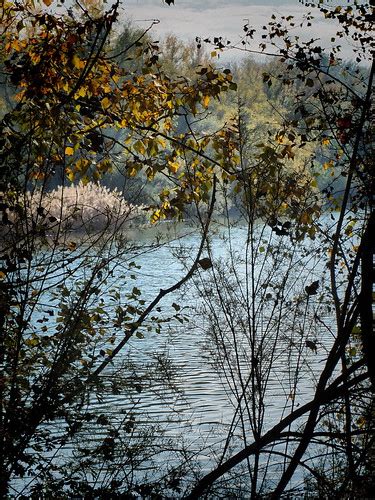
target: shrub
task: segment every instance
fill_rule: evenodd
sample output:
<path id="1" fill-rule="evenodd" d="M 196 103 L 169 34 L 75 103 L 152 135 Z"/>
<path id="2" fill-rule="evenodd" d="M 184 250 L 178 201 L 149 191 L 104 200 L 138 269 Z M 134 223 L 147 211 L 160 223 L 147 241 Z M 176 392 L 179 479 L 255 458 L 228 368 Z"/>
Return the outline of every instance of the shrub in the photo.
<path id="1" fill-rule="evenodd" d="M 82 182 L 77 185 L 61 186 L 48 193 L 36 192 L 30 194 L 29 203 L 33 216 L 38 213 L 47 218 L 56 227 L 61 227 L 65 230 L 81 231 L 86 232 L 108 230 L 116 230 L 122 228 L 125 224 L 140 218 L 140 207 L 128 203 L 117 189 L 112 190 L 102 185 L 95 183 L 82 184 Z"/>

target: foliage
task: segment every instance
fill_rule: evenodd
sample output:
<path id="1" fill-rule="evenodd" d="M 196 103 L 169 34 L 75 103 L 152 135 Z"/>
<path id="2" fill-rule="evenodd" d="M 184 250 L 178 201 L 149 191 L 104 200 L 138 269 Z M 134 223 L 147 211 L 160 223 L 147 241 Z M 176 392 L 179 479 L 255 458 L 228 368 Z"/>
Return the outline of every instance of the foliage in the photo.
<path id="1" fill-rule="evenodd" d="M 82 179 L 86 183 L 90 177 L 97 181 L 107 172 L 122 162 L 129 176 L 135 176 L 143 169 L 150 180 L 160 173 L 169 176 L 178 175 L 177 187 L 170 193 L 164 193 L 160 207 L 154 212 L 154 219 L 179 212 L 184 204 L 200 198 L 210 190 L 210 162 L 198 161 L 203 151 L 211 142 L 215 151 L 214 159 L 218 165 L 223 164 L 227 138 L 223 130 L 219 141 L 212 137 L 196 138 L 189 133 L 182 135 L 173 133 L 173 120 L 177 110 L 182 108 L 195 115 L 222 91 L 234 86 L 230 72 L 221 73 L 212 68 L 203 68 L 195 82 L 190 84 L 184 79 L 170 80 L 155 64 L 158 60 L 158 47 L 150 42 L 144 50 L 145 60 L 142 74 L 133 74 L 117 64 L 118 54 L 108 54 L 108 39 L 111 27 L 117 16 L 117 5 L 97 19 L 66 19 L 46 12 L 31 14 L 32 5 L 19 6 L 8 3 L 3 10 L 4 26 L 4 65 L 11 83 L 18 87 L 16 107 L 4 117 L 2 124 L 4 169 L 9 179 L 23 172 L 28 180 L 44 181 L 54 175 L 65 176 L 71 181 Z M 195 154 L 196 168 L 204 181 L 199 189 L 190 188 L 191 180 L 180 168 L 187 148 Z M 125 131 L 119 142 L 112 134 L 115 130 Z M 25 156 L 29 157 L 27 168 L 19 172 Z M 113 153 L 126 152 L 119 161 Z M 17 18 L 17 30 L 13 23 Z"/>
<path id="2" fill-rule="evenodd" d="M 89 405 L 122 386 L 130 402 L 142 387 L 134 378 L 130 387 L 125 374 L 116 383 L 112 367 L 115 359 L 134 335 L 143 338 L 143 331 L 159 331 L 165 321 L 155 310 L 164 296 L 177 290 L 192 275 L 198 264 L 207 232 L 203 224 L 202 241 L 193 265 L 183 278 L 160 292 L 148 303 L 134 282 L 138 267 L 134 259 L 146 251 L 141 244 L 128 242 L 126 226 L 133 216 L 132 206 L 114 192 L 96 185 L 109 171 L 119 169 L 131 178 L 143 171 L 149 180 L 158 175 L 174 180 L 171 188 L 161 192 L 159 200 L 151 210 L 152 221 L 181 213 L 185 204 L 209 199 L 214 184 L 213 167 L 231 163 L 223 154 L 229 148 L 235 154 L 235 148 L 225 130 L 207 137 L 196 138 L 191 130 L 183 135 L 174 128 L 181 110 L 198 116 L 208 105 L 209 101 L 234 85 L 229 71 L 221 72 L 212 67 L 202 68 L 194 81 L 167 77 L 158 63 L 158 46 L 140 34 L 128 45 L 128 34 L 115 43 L 110 39 L 118 13 L 118 2 L 105 11 L 97 3 L 83 2 L 68 8 L 48 9 L 52 2 L 2 2 L 1 59 L 6 88 L 12 87 L 12 95 L 1 121 L 1 252 L 0 291 L 1 432 L 0 495 L 5 496 L 14 488 L 27 494 L 61 495 L 94 492 L 96 482 L 100 483 L 96 491 L 105 495 L 105 478 L 117 476 L 115 463 L 124 470 L 120 484 L 114 482 L 110 488 L 144 490 L 151 481 L 141 472 L 145 462 L 149 466 L 161 450 L 172 444 L 150 441 L 150 429 L 144 429 L 129 409 L 121 419 L 113 421 Z M 86 445 L 80 444 L 80 437 L 86 438 L 95 429 L 103 442 Z M 105 464 L 105 473 L 90 472 L 96 466 Z M 214 158 L 210 158 L 204 151 L 213 144 Z M 164 388 L 171 380 L 170 373 L 163 382 Z M 175 308 L 173 316 L 183 321 Z M 74 450 L 70 462 L 68 449 Z M 109 285 L 114 276 L 117 284 Z M 84 486 L 84 477 L 91 483 Z"/>
<path id="3" fill-rule="evenodd" d="M 306 43 L 291 35 L 295 20 L 290 16 L 274 17 L 264 29 L 261 46 L 253 49 L 254 28 L 245 25 L 242 49 L 265 53 L 271 45 L 278 61 L 263 66 L 247 61 L 232 72 L 209 63 L 205 55 L 182 45 L 172 36 L 163 43 L 164 56 L 149 34 L 128 30 L 116 40 L 113 35 L 119 7 L 118 1 L 106 11 L 100 3 L 87 1 L 53 11 L 51 0 L 2 3 L 1 60 L 8 96 L 1 122 L 0 156 L 1 248 L 0 291 L 1 436 L 0 495 L 11 494 L 11 487 L 28 495 L 83 496 L 133 495 L 198 497 L 202 495 L 226 493 L 281 498 L 302 467 L 306 472 L 306 490 L 319 483 L 320 494 L 334 496 L 368 494 L 372 485 L 360 480 L 371 477 L 373 450 L 373 399 L 367 392 L 373 382 L 372 278 L 374 234 L 371 102 L 374 67 L 369 5 L 318 7 L 325 17 L 340 22 L 336 37 L 348 36 L 360 45 L 356 49 L 357 62 L 372 61 L 369 71 L 341 63 L 338 48 L 327 57 L 314 39 Z M 184 324 L 183 306 L 168 302 L 166 316 L 160 304 L 190 283 L 194 283 L 201 302 L 197 324 L 204 332 L 205 347 L 226 388 L 232 408 L 231 424 L 215 452 L 218 465 L 199 477 L 193 453 L 155 427 L 145 426 L 137 411 L 141 393 L 159 383 L 158 399 L 168 390 L 178 394 L 169 360 L 158 357 L 158 370 L 141 373 L 124 360 L 124 349 L 173 321 Z M 146 245 L 128 239 L 127 226 L 141 208 L 132 205 L 128 188 L 130 179 L 142 179 L 131 186 L 142 194 L 143 184 L 152 185 L 157 199 L 148 207 L 152 224 L 181 216 L 193 206 L 200 238 L 195 253 L 189 248 L 183 262 L 185 273 L 173 282 L 158 283 L 153 297 L 137 286 L 138 257 L 162 242 Z M 227 258 L 216 259 L 211 227 L 218 198 L 225 218 L 228 245 Z M 123 415 L 103 414 L 94 406 L 121 394 L 130 402 Z M 276 423 L 266 418 L 275 378 L 282 395 Z M 231 209 L 242 216 L 243 247 L 236 249 Z M 122 194 L 100 186 L 114 171 L 123 175 Z M 326 182 L 327 174 L 346 179 L 341 199 Z M 301 383 L 307 373 L 312 375 L 309 397 L 305 401 Z M 216 52 L 231 46 L 216 38 Z M 284 381 L 278 372 L 280 358 L 286 367 Z M 167 450 L 175 452 L 176 460 L 164 460 Z M 254 87 L 245 84 L 248 75 L 253 74 Z M 323 171 L 325 175 L 322 192 L 317 188 Z M 178 53 L 183 57 L 183 69 L 174 56 Z M 322 208 L 331 212 L 329 225 Z"/>
<path id="4" fill-rule="evenodd" d="M 373 333 L 373 289 L 374 223 L 372 158 L 373 146 L 371 117 L 374 68 L 372 39 L 369 35 L 372 8 L 368 4 L 329 7 L 319 2 L 319 8 L 326 18 L 336 19 L 340 27 L 333 38 L 346 36 L 358 43 L 354 50 L 358 62 L 367 62 L 371 68 L 364 70 L 339 61 L 339 46 L 327 57 L 315 39 L 305 42 L 291 34 L 296 21 L 292 16 L 274 17 L 264 29 L 260 49 L 253 48 L 254 29 L 246 24 L 242 50 L 272 53 L 281 61 L 264 72 L 263 81 L 271 87 L 282 85 L 293 96 L 292 109 L 285 115 L 282 128 L 275 136 L 276 143 L 286 142 L 286 155 L 309 144 L 309 160 L 316 175 L 328 170 L 346 179 L 342 196 L 333 196 L 333 187 L 328 185 L 322 192 L 322 204 L 330 217 L 317 218 L 313 210 L 307 212 L 312 218 L 311 242 L 299 240 L 298 227 L 304 219 L 291 213 L 286 223 L 279 219 L 277 225 L 270 224 L 281 240 L 278 245 L 267 227 L 257 224 L 250 203 L 245 204 L 247 224 L 246 249 L 238 255 L 231 245 L 228 262 L 214 264 L 211 283 L 204 279 L 198 286 L 206 301 L 205 313 L 211 338 L 212 355 L 234 404 L 233 419 L 218 464 L 197 483 L 188 498 L 221 491 L 229 477 L 233 481 L 247 475 L 249 487 L 244 492 L 254 498 L 267 494 L 272 498 L 303 493 L 294 480 L 304 468 L 309 496 L 313 484 L 313 497 L 373 496 L 373 457 L 374 449 L 373 392 L 367 392 L 374 383 L 372 357 L 374 352 Z M 276 385 L 282 396 L 275 424 L 270 426 L 265 416 Z M 307 373 L 315 378 L 311 398 L 303 399 Z M 281 356 L 286 379 L 280 379 L 274 371 Z M 319 367 L 313 361 L 321 349 L 325 352 Z M 224 50 L 224 42 L 216 40 L 216 50 Z M 308 25 L 314 23 L 310 13 L 304 22 Z M 291 238 L 292 249 L 282 243 Z M 278 345 L 282 340 L 284 351 Z"/>

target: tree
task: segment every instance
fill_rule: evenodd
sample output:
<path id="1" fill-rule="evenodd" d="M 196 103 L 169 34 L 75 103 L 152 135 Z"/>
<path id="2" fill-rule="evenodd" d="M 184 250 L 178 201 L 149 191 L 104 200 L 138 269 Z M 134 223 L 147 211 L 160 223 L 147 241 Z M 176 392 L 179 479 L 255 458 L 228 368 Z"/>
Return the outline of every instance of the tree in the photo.
<path id="1" fill-rule="evenodd" d="M 285 493 L 297 491 L 291 481 L 299 468 L 304 468 L 314 484 L 313 494 L 324 496 L 372 496 L 374 486 L 372 481 L 374 444 L 373 413 L 373 394 L 367 390 L 374 385 L 373 370 L 374 337 L 372 306 L 374 239 L 373 175 L 371 163 L 373 149 L 371 118 L 374 68 L 371 29 L 371 6 L 367 4 L 329 7 L 319 3 L 319 10 L 328 18 L 337 20 L 340 26 L 334 37 L 347 36 L 358 43 L 355 49 L 357 63 L 364 62 L 370 66 L 362 69 L 339 60 L 339 47 L 327 57 L 314 39 L 304 43 L 290 35 L 296 21 L 292 16 L 274 17 L 265 29 L 260 51 L 267 52 L 267 43 L 277 51 L 268 51 L 282 62 L 263 74 L 263 81 L 272 88 L 275 80 L 288 88 L 294 100 L 292 111 L 285 118 L 283 129 L 276 134 L 273 145 L 262 145 L 261 158 L 272 158 L 273 165 L 306 144 L 315 145 L 311 159 L 312 173 L 318 176 L 323 168 L 346 178 L 344 192 L 333 195 L 331 186 L 325 186 L 321 206 L 325 211 L 338 210 L 328 226 L 311 207 L 302 215 L 292 214 L 293 203 L 282 193 L 284 206 L 269 223 L 280 238 L 291 238 L 295 248 L 285 253 L 281 243 L 275 248 L 265 228 L 256 230 L 254 216 L 247 202 L 248 236 L 244 260 L 245 278 L 239 276 L 235 266 L 240 260 L 232 253 L 231 270 L 238 292 L 223 269 L 213 273 L 214 298 L 208 304 L 218 359 L 235 395 L 236 406 L 231 428 L 218 465 L 198 482 L 187 498 L 197 498 L 211 490 L 220 478 L 224 479 L 242 463 L 248 466 L 249 491 L 253 499 L 265 493 L 276 499 Z M 283 330 L 290 343 L 290 362 L 298 362 L 287 370 L 292 381 L 285 395 L 285 407 L 275 425 L 267 426 L 264 416 L 273 358 L 278 354 L 277 343 Z M 310 254 L 312 243 L 305 242 L 305 234 L 319 243 L 312 255 L 319 256 L 321 248 L 330 255 L 321 257 L 323 267 L 310 269 L 311 281 L 288 287 L 294 265 L 302 274 L 307 261 L 302 259 L 295 265 L 293 253 L 300 244 Z M 298 398 L 299 380 L 306 349 L 314 354 L 320 346 L 327 351 L 322 367 L 310 369 L 317 378 L 312 397 L 307 402 Z M 250 43 L 255 31 L 246 24 L 243 51 L 255 52 Z M 277 278 L 266 265 L 277 257 L 283 260 L 273 267 L 283 274 Z M 252 181 L 247 198 L 259 206 Z M 245 445 L 241 449 L 234 438 L 238 427 Z M 251 178 L 255 168 L 241 159 L 241 165 L 246 165 L 246 174 Z M 319 336 L 324 328 L 331 332 L 332 343 Z M 281 457 L 280 467 L 270 467 L 275 457 Z M 331 479 L 327 480 L 326 466 L 334 467 Z M 229 445 L 234 441 L 238 451 L 228 454 Z M 305 19 L 308 25 L 313 23 L 311 14 Z M 270 354 L 264 350 L 274 341 Z M 224 49 L 220 39 L 216 49 Z M 273 287 L 278 293 L 265 293 Z M 327 269 L 329 273 L 328 283 L 324 278 Z M 265 483 L 271 473 L 273 482 Z M 297 312 L 302 303 L 306 308 Z M 268 457 L 261 463 L 261 455 Z"/>
<path id="2" fill-rule="evenodd" d="M 175 122 L 181 112 L 197 115 L 208 106 L 210 99 L 233 86 L 230 72 L 221 72 L 212 67 L 201 69 L 195 81 L 168 78 L 158 63 L 158 46 L 139 33 L 128 43 L 129 35 L 124 35 L 115 46 L 110 37 L 118 15 L 118 1 L 106 11 L 93 2 L 80 2 L 65 11 L 48 9 L 53 2 L 26 0 L 1 4 L 1 58 L 5 83 L 14 96 L 1 120 L 1 259 L 0 280 L 1 314 L 0 361 L 2 370 L 0 399 L 1 403 L 0 490 L 3 498 L 15 488 L 26 494 L 92 494 L 103 494 L 118 487 L 141 492 L 148 487 L 133 473 L 142 462 L 150 463 L 154 452 L 139 440 L 134 443 L 134 415 L 128 410 L 118 427 L 106 416 L 90 410 L 90 403 L 103 393 L 128 389 L 130 395 L 142 386 L 135 382 L 130 387 L 125 375 L 114 374 L 112 368 L 115 359 L 134 334 L 142 337 L 142 329 L 159 329 L 162 322 L 155 310 L 162 298 L 180 288 L 196 270 L 207 234 L 215 191 L 214 165 L 231 165 L 224 153 L 230 145 L 222 129 L 219 136 L 197 137 L 191 129 L 184 134 L 175 131 Z M 205 205 L 206 221 L 202 221 L 202 240 L 192 265 L 181 279 L 162 290 L 148 304 L 135 285 L 127 292 L 115 287 L 104 294 L 109 278 L 123 268 L 127 281 L 133 279 L 139 245 L 127 239 L 127 229 L 143 208 L 149 208 L 152 222 L 182 214 L 184 207 L 192 203 Z M 148 181 L 159 175 L 170 180 L 173 185 L 160 191 L 158 203 L 151 207 L 137 207 L 91 183 L 98 183 L 112 169 L 122 170 L 129 178 L 144 172 Z M 80 444 L 78 440 L 99 427 L 101 442 Z M 73 445 L 73 456 L 54 459 L 58 452 Z M 104 482 L 98 464 L 104 464 L 111 481 Z M 84 467 L 92 479 L 86 483 L 82 477 Z M 119 463 L 123 472 L 120 479 L 113 466 Z M 214 152 L 211 158 L 206 151 L 211 143 Z M 108 372 L 114 380 L 107 387 Z M 51 422 L 60 429 L 56 436 Z M 127 61 L 127 55 L 141 62 Z"/>
<path id="3" fill-rule="evenodd" d="M 125 33 L 116 43 L 111 37 L 118 13 L 118 2 L 106 11 L 94 2 L 79 3 L 64 13 L 51 13 L 49 0 L 37 5 L 33 0 L 2 5 L 2 68 L 17 100 L 10 101 L 1 122 L 1 267 L 0 271 L 1 319 L 1 496 L 12 494 L 12 488 L 25 495 L 97 496 L 120 495 L 200 497 L 211 492 L 280 498 L 301 467 L 307 472 L 307 487 L 329 496 L 370 494 L 373 450 L 373 398 L 368 389 L 373 378 L 372 286 L 373 210 L 372 142 L 370 116 L 373 68 L 344 67 L 335 52 L 327 58 L 315 41 L 304 43 L 290 36 L 293 18 L 272 19 L 264 34 L 277 50 L 278 63 L 265 66 L 259 88 L 277 103 L 282 119 L 279 130 L 277 119 L 260 140 L 251 112 L 254 96 L 247 88 L 239 70 L 240 93 L 231 102 L 221 94 L 237 88 L 231 72 L 208 65 L 196 68 L 195 74 L 179 75 L 167 53 L 164 64 L 171 66 L 171 75 L 166 73 L 158 45 L 141 33 Z M 234 415 L 212 471 L 196 481 L 191 453 L 139 424 L 132 409 L 114 417 L 95 410 L 94 401 L 122 391 L 134 406 L 145 381 L 121 356 L 132 338 L 160 328 L 168 318 L 185 321 L 180 305 L 172 302 L 166 319 L 161 316 L 160 302 L 189 283 L 194 283 L 201 296 L 210 355 L 230 392 Z M 137 254 L 146 250 L 129 237 L 129 228 L 148 208 L 152 222 L 182 217 L 189 205 L 194 207 L 200 238 L 196 253 L 184 262 L 186 272 L 172 284 L 164 285 L 149 301 L 136 282 Z M 373 58 L 368 5 L 349 7 L 320 8 L 327 18 L 337 18 L 344 32 L 360 43 L 357 62 Z M 135 206 L 115 192 L 108 192 L 98 184 L 112 169 L 124 174 L 124 180 L 141 176 L 150 183 L 165 178 L 153 206 Z M 222 200 L 229 242 L 228 261 L 215 261 L 210 230 L 217 198 Z M 282 411 L 272 424 L 265 417 L 282 345 L 286 368 Z M 223 121 L 218 131 L 201 119 L 221 105 L 214 101 L 220 97 L 237 116 Z M 237 253 L 229 207 L 233 204 L 245 222 L 245 246 Z M 317 180 L 322 171 L 347 179 L 342 199 L 325 180 L 321 199 Z M 305 368 L 317 378 L 308 401 L 301 397 L 301 382 Z M 178 452 L 180 460 L 163 469 L 158 461 L 167 449 Z M 162 373 L 150 372 L 170 388 L 171 371 L 161 358 Z M 245 25 L 244 50 L 251 52 L 252 29 Z M 327 227 L 322 210 L 332 216 L 332 226 Z M 110 200 L 99 208 L 95 203 L 99 196 Z M 141 472 L 146 466 L 152 468 L 151 478 Z M 217 50 L 223 50 L 223 40 L 216 39 Z M 60 189 L 50 189 L 58 178 Z M 335 472 L 326 479 L 331 464 Z M 97 440 L 86 439 L 95 432 Z"/>

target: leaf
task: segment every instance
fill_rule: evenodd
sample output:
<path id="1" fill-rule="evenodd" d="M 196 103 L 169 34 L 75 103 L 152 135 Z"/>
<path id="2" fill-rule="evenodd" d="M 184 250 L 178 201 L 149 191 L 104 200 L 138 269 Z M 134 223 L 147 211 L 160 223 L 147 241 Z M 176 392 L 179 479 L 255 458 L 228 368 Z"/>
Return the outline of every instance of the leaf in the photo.
<path id="1" fill-rule="evenodd" d="M 363 429 L 365 426 L 367 422 L 366 418 L 364 416 L 360 416 L 357 420 L 356 422 L 358 427 L 361 429 Z"/>
<path id="2" fill-rule="evenodd" d="M 357 353 L 357 351 L 356 347 L 351 347 L 348 349 L 348 353 L 350 357 L 355 357 Z"/>
<path id="3" fill-rule="evenodd" d="M 278 144 L 282 144 L 284 141 L 284 133 L 282 132 L 278 132 L 276 136 L 276 140 Z"/>
<path id="4" fill-rule="evenodd" d="M 72 62 L 75 68 L 78 69 L 83 69 L 85 66 L 85 62 L 80 59 L 77 54 L 74 54 L 72 60 Z"/>
<path id="5" fill-rule="evenodd" d="M 109 97 L 104 97 L 101 101 L 101 105 L 103 110 L 105 110 L 109 108 L 111 104 L 111 101 L 107 98 Z"/>
<path id="6" fill-rule="evenodd" d="M 69 250 L 74 251 L 76 249 L 77 245 L 74 241 L 70 241 L 72 242 L 69 242 L 67 246 Z"/>
<path id="7" fill-rule="evenodd" d="M 206 109 L 208 106 L 210 101 L 210 97 L 209 95 L 205 95 L 203 99 L 203 105 Z"/>
<path id="8" fill-rule="evenodd" d="M 317 351 L 317 347 L 316 342 L 310 340 L 306 340 L 305 343 L 306 347 L 307 347 L 316 353 Z"/>
<path id="9" fill-rule="evenodd" d="M 66 171 L 66 175 L 69 181 L 72 182 L 74 181 L 75 176 L 73 171 L 69 168 L 67 168 Z"/>
<path id="10" fill-rule="evenodd" d="M 290 159 L 294 159 L 295 155 L 295 154 L 292 149 L 293 147 L 293 145 L 289 144 L 285 146 L 281 152 L 281 156 L 284 158 L 286 156 Z"/>
<path id="11" fill-rule="evenodd" d="M 146 151 L 146 149 L 142 141 L 139 140 L 135 142 L 133 146 L 134 149 L 138 154 L 145 155 Z"/>
<path id="12" fill-rule="evenodd" d="M 36 338 L 30 338 L 25 341 L 25 344 L 29 347 L 34 347 L 38 345 L 39 344 L 39 340 Z"/>
<path id="13" fill-rule="evenodd" d="M 204 270 L 207 270 L 213 267 L 212 262 L 210 258 L 203 258 L 198 261 L 198 265 Z"/>
<path id="14" fill-rule="evenodd" d="M 171 172 L 175 174 L 178 170 L 180 166 L 178 162 L 176 161 L 177 162 L 168 161 L 168 165 Z"/>
<path id="15" fill-rule="evenodd" d="M 315 281 L 309 285 L 308 284 L 305 288 L 305 290 L 308 296 L 312 295 L 316 295 L 319 287 L 319 281 Z"/>
<path id="16" fill-rule="evenodd" d="M 311 87 L 315 86 L 314 85 L 314 81 L 310 78 L 307 78 L 306 82 L 306 86 Z"/>
<path id="17" fill-rule="evenodd" d="M 72 156 L 74 153 L 74 149 L 71 147 L 69 146 L 65 148 L 65 155 L 70 156 Z"/>
<path id="18" fill-rule="evenodd" d="M 53 0 L 42 0 L 44 4 L 48 7 L 51 5 Z"/>
<path id="19" fill-rule="evenodd" d="M 360 335 L 362 332 L 361 328 L 357 326 L 354 326 L 352 330 L 352 334 L 355 335 Z"/>
<path id="20" fill-rule="evenodd" d="M 158 210 L 155 210 L 151 217 L 151 223 L 154 224 L 159 221 L 162 215 L 160 209 L 156 209 Z"/>

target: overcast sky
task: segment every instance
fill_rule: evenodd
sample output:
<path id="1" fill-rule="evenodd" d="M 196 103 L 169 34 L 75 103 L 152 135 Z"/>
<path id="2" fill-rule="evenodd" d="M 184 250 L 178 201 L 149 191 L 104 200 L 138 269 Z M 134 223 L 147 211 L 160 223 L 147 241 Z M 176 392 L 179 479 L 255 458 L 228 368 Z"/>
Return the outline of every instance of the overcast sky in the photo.
<path id="1" fill-rule="evenodd" d="M 137 25 L 141 27 L 147 27 L 152 19 L 157 19 L 161 22 L 153 27 L 154 39 L 159 39 L 169 33 L 174 33 L 184 40 L 194 40 L 196 36 L 204 37 L 222 36 L 227 38 L 234 43 L 238 41 L 241 35 L 243 26 L 246 22 L 255 27 L 263 26 L 268 22 L 272 14 L 281 15 L 293 15 L 300 20 L 310 10 L 297 0 L 231 0 L 175 0 L 175 5 L 168 6 L 161 0 L 125 0 L 122 9 L 124 18 L 130 19 Z M 303 30 L 296 28 L 295 33 L 307 39 L 320 37 L 322 46 L 329 48 L 332 34 L 332 25 L 324 20 L 317 9 L 312 9 L 316 18 L 310 33 L 305 27 Z M 350 57 L 347 47 L 345 53 L 346 57 Z"/>

